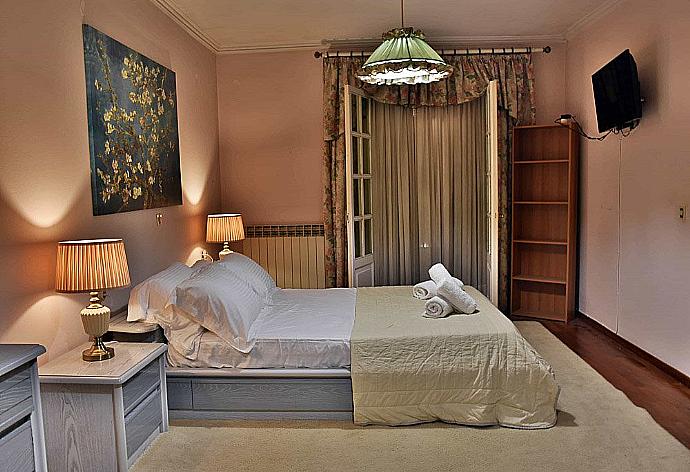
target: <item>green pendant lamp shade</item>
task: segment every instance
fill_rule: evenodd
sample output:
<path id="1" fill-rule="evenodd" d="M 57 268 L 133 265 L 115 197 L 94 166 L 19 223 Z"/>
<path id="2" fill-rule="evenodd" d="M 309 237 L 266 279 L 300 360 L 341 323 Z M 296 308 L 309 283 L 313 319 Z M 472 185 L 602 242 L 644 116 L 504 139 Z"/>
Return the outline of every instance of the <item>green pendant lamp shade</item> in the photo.
<path id="1" fill-rule="evenodd" d="M 398 28 L 389 31 L 382 36 L 383 42 L 371 55 L 357 73 L 359 79 L 370 84 L 383 85 L 409 85 L 435 82 L 446 78 L 452 74 L 453 67 L 449 65 L 425 42 L 423 32 L 410 28 Z"/>

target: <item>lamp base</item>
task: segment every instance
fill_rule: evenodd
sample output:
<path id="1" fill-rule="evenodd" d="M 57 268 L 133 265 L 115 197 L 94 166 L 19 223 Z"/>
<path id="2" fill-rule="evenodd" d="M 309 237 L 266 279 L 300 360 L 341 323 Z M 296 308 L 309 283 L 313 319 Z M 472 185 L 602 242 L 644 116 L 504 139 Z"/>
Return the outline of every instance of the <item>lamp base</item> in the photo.
<path id="1" fill-rule="evenodd" d="M 235 251 L 230 250 L 229 244 L 228 242 L 224 242 L 224 246 L 222 251 L 219 252 L 219 260 L 223 260 L 226 256 L 234 252 Z"/>
<path id="2" fill-rule="evenodd" d="M 94 339 L 94 343 L 91 347 L 87 349 L 82 352 L 82 356 L 83 360 L 88 362 L 99 361 L 110 359 L 114 357 L 115 353 L 113 348 L 105 346 L 103 342 L 101 336 Z"/>
<path id="3" fill-rule="evenodd" d="M 101 337 L 109 330 L 110 310 L 109 308 L 101 304 L 101 298 L 99 292 L 91 292 L 90 304 L 81 311 L 81 317 L 85 333 L 95 338 L 92 346 L 84 351 L 82 355 L 83 360 L 91 362 L 105 360 L 113 358 L 115 354 L 113 348 L 105 346 Z"/>

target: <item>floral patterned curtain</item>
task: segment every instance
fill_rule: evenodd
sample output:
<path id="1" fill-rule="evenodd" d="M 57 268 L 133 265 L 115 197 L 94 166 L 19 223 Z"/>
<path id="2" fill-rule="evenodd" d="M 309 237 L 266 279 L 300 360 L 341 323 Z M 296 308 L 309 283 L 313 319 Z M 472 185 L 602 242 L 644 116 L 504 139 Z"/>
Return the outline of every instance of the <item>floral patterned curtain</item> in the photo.
<path id="1" fill-rule="evenodd" d="M 454 105 L 473 100 L 483 94 L 491 80 L 498 80 L 499 130 L 499 247 L 499 304 L 501 309 L 507 308 L 510 252 L 509 238 L 510 218 L 510 163 L 512 132 L 512 126 L 534 124 L 535 120 L 533 67 L 530 53 L 509 55 L 447 56 L 443 60 L 454 66 L 455 72 L 446 80 L 430 84 L 395 86 L 379 86 L 363 83 L 355 77 L 356 72 L 366 59 L 362 57 L 327 57 L 323 59 L 324 101 L 324 217 L 326 248 L 326 273 L 328 286 L 342 287 L 347 285 L 347 251 L 344 124 L 345 118 L 343 87 L 347 84 L 362 89 L 379 102 L 407 106 L 439 106 Z"/>

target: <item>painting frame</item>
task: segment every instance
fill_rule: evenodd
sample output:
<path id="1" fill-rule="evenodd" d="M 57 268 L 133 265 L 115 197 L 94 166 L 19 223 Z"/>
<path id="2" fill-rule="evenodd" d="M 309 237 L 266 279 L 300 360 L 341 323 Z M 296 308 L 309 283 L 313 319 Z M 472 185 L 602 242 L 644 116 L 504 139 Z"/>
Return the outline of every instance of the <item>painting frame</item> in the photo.
<path id="1" fill-rule="evenodd" d="M 182 192 L 177 105 L 176 77 L 173 71 L 85 23 L 82 27 L 84 51 L 92 200 L 94 216 L 182 205 Z"/>

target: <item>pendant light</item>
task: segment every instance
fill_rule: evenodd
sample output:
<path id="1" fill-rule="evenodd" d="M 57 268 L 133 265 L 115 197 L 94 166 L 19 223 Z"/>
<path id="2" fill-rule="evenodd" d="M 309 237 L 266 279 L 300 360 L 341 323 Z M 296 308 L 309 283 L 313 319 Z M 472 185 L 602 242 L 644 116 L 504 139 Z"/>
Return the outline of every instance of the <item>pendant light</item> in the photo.
<path id="1" fill-rule="evenodd" d="M 382 35 L 383 42 L 372 54 L 358 71 L 357 76 L 360 80 L 371 84 L 382 85 L 398 85 L 428 83 L 439 81 L 451 75 L 453 67 L 447 64 L 432 47 L 427 44 L 423 32 L 404 25 L 404 0 L 401 0 L 401 28 L 395 28 Z"/>

